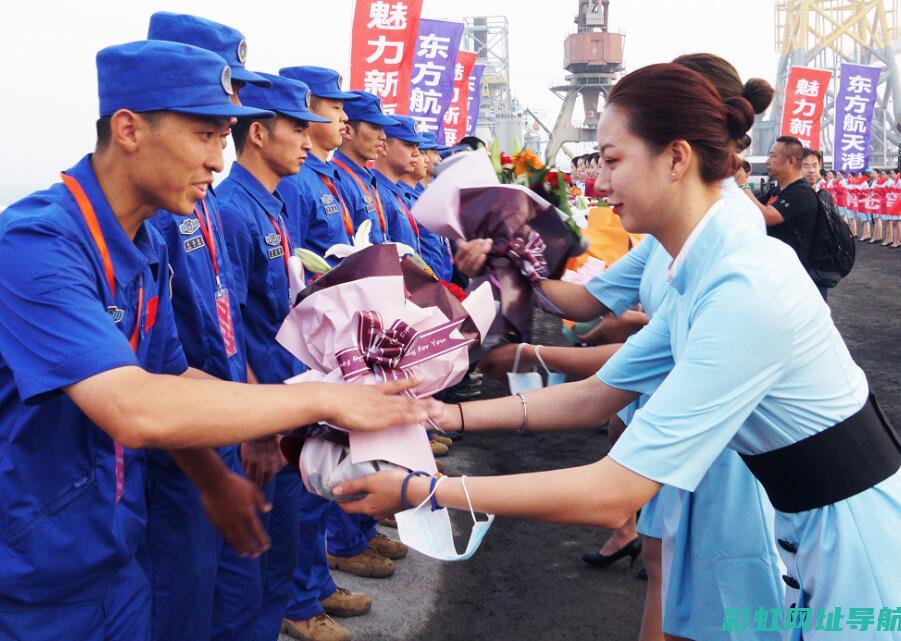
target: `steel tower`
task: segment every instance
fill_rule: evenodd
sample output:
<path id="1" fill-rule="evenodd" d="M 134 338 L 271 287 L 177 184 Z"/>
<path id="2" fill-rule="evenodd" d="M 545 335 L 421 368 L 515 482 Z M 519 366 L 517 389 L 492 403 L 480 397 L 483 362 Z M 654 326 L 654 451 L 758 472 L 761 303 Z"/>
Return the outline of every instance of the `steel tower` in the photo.
<path id="1" fill-rule="evenodd" d="M 778 134 L 784 101 L 784 91 L 791 66 L 806 66 L 834 70 L 833 82 L 827 94 L 822 132 L 822 149 L 827 157 L 832 153 L 834 126 L 834 105 L 841 62 L 847 62 L 881 67 L 877 104 L 873 120 L 872 163 L 877 166 L 895 165 L 896 147 L 901 141 L 898 125 L 901 120 L 901 84 L 894 53 L 894 42 L 897 35 L 898 0 L 778 0 L 775 7 L 776 48 L 780 56 L 775 87 L 776 93 L 768 119 L 759 121 L 754 127 L 752 155 L 765 155 Z"/>
<path id="2" fill-rule="evenodd" d="M 595 142 L 599 97 L 607 95 L 623 69 L 624 35 L 608 32 L 609 0 L 579 0 L 578 16 L 574 19 L 578 30 L 566 38 L 564 45 L 564 67 L 571 74 L 566 77 L 567 84 L 551 87 L 552 91 L 564 101 L 549 139 L 545 157 L 551 162 L 565 142 Z M 573 126 L 572 119 L 574 108 L 581 97 L 585 116 L 582 126 Z"/>

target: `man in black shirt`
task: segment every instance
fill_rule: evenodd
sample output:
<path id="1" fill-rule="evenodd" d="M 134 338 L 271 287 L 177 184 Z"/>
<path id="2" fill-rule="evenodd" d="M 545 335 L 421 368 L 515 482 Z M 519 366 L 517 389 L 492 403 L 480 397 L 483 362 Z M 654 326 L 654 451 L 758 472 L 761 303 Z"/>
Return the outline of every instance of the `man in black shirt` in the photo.
<path id="1" fill-rule="evenodd" d="M 816 194 L 803 177 L 801 167 L 804 147 L 797 138 L 790 136 L 780 136 L 776 141 L 768 154 L 767 167 L 770 174 L 777 184 L 776 188 L 762 195 L 756 203 L 765 219 L 768 235 L 781 240 L 793 248 L 802 264 L 807 270 L 810 248 L 818 216 L 818 207 Z"/>

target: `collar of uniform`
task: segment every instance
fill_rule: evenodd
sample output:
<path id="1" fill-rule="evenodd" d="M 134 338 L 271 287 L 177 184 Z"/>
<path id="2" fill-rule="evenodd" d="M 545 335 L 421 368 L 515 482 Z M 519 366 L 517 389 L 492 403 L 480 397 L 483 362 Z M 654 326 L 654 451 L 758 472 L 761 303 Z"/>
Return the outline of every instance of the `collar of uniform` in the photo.
<path id="1" fill-rule="evenodd" d="M 374 179 L 373 175 L 367 167 L 362 167 L 339 150 L 337 150 L 332 158 L 340 160 L 343 162 L 363 180 L 368 183 L 373 183 Z"/>
<path id="2" fill-rule="evenodd" d="M 667 273 L 667 280 L 680 294 L 684 294 L 688 283 L 697 266 L 708 252 L 704 250 L 709 247 L 711 241 L 716 238 L 716 233 L 712 229 L 708 232 L 709 227 L 717 227 L 709 225 L 723 205 L 724 201 L 721 197 L 711 206 L 689 235 L 680 251 L 672 263 Z"/>
<path id="3" fill-rule="evenodd" d="M 255 176 L 236 160 L 232 165 L 229 175 L 229 178 L 234 180 L 251 195 L 268 214 L 276 219 L 282 212 L 284 204 L 277 192 L 269 192 Z"/>
<path id="4" fill-rule="evenodd" d="M 386 176 L 376 169 L 372 169 L 372 173 L 375 178 L 376 182 L 380 189 L 387 189 L 391 191 L 391 193 L 398 195 L 403 195 L 398 184 L 392 181 Z"/>
<path id="5" fill-rule="evenodd" d="M 133 241 L 129 239 L 110 206 L 98 182 L 88 154 L 78 163 L 65 172 L 77 180 L 84 190 L 93 207 L 113 263 L 116 280 L 120 285 L 128 284 L 140 274 L 148 264 L 159 262 L 159 255 L 152 245 L 146 226 L 146 222 L 141 224 Z"/>
<path id="6" fill-rule="evenodd" d="M 313 154 L 309 153 L 303 166 L 312 170 L 321 175 L 323 175 L 333 181 L 337 179 L 337 172 L 338 170 L 336 166 L 321 160 Z"/>

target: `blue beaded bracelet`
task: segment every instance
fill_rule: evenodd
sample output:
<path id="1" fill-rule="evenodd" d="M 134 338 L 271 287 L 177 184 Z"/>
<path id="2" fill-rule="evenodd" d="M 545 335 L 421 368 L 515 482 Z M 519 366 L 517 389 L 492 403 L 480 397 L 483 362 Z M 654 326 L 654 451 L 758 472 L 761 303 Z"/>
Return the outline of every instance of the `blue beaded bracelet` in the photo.
<path id="1" fill-rule="evenodd" d="M 438 504 L 435 489 L 441 474 L 437 473 L 431 477 L 429 492 L 430 494 L 431 510 L 436 511 L 444 508 Z"/>
<path id="2" fill-rule="evenodd" d="M 410 471 L 403 481 L 401 489 L 401 500 L 402 504 L 405 509 L 412 509 L 413 506 L 410 504 L 407 498 L 407 487 L 409 482 L 412 477 L 417 476 L 427 477 L 431 475 L 423 471 Z"/>

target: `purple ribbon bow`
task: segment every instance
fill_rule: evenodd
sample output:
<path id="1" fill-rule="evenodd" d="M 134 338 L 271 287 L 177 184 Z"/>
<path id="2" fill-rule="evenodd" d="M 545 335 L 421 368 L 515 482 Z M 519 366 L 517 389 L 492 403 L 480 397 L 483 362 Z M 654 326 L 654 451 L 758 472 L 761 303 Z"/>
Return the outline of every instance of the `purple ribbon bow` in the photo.
<path id="1" fill-rule="evenodd" d="M 398 319 L 386 329 L 378 312 L 362 311 L 355 314 L 357 325 L 354 346 L 341 350 L 335 354 L 346 382 L 368 373 L 374 373 L 385 379 L 397 380 L 407 378 L 407 369 L 474 342 L 475 338 L 452 338 L 451 333 L 462 325 L 466 317 L 446 322 L 428 330 L 418 331 L 404 321 Z"/>
<path id="2" fill-rule="evenodd" d="M 524 276 L 534 285 L 539 285 L 541 281 L 546 279 L 548 275 L 548 266 L 544 254 L 546 247 L 544 242 L 537 232 L 530 230 L 526 238 L 515 237 L 498 250 L 499 254 L 508 257 Z"/>

